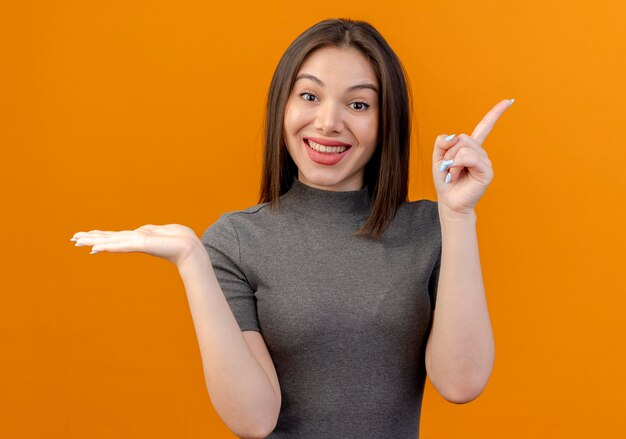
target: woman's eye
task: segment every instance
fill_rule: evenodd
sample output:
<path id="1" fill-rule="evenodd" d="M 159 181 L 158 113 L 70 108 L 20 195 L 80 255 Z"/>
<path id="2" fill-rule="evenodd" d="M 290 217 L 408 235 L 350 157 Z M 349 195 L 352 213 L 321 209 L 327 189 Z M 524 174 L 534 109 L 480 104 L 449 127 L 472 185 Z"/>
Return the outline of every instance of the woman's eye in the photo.
<path id="1" fill-rule="evenodd" d="M 350 105 L 354 105 L 361 106 L 361 107 L 356 108 L 352 107 L 356 110 L 364 110 L 370 107 L 369 106 L 369 105 L 363 102 L 354 102 Z"/>
<path id="2" fill-rule="evenodd" d="M 307 92 L 303 92 L 298 95 L 302 97 L 306 100 L 310 102 L 314 101 L 316 96 L 311 93 Z M 312 100 L 307 98 L 307 96 L 311 96 L 313 98 Z"/>

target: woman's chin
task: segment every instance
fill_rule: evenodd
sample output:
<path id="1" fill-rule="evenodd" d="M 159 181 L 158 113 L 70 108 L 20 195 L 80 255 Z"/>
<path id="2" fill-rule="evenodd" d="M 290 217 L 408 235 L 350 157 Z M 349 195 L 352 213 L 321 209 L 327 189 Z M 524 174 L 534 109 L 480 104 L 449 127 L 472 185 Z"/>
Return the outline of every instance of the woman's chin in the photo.
<path id="1" fill-rule="evenodd" d="M 299 171 L 298 179 L 300 182 L 308 185 L 314 187 L 325 190 L 342 191 L 346 191 L 359 190 L 362 185 L 362 181 L 358 184 L 359 188 L 353 188 L 355 185 L 348 181 L 342 176 L 336 174 L 331 175 L 326 172 L 318 173 L 309 173 L 305 174 Z"/>

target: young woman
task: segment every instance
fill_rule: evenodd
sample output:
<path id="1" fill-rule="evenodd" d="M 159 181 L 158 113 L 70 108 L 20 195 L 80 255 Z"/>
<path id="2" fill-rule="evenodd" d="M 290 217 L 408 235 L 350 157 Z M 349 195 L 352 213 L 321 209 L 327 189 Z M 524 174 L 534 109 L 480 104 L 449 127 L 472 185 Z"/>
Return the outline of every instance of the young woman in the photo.
<path id="1" fill-rule="evenodd" d="M 407 200 L 410 127 L 409 98 L 403 66 L 382 36 L 366 21 L 324 20 L 305 31 L 290 45 L 278 64 L 268 94 L 263 177 L 259 205 L 224 214 L 198 238 L 192 229 L 179 225 L 147 225 L 132 231 L 112 232 L 96 230 L 74 234 L 76 245 L 93 246 L 93 252 L 142 252 L 175 262 L 183 280 L 199 342 L 208 391 L 214 407 L 228 427 L 239 437 L 312 438 L 416 438 L 418 429 L 426 373 L 439 393 L 450 402 L 463 403 L 475 399 L 487 384 L 494 362 L 494 345 L 480 267 L 474 207 L 494 176 L 482 143 L 512 99 L 499 102 L 478 125 L 472 135 L 439 135 L 435 141 L 432 169 L 439 202 Z"/>

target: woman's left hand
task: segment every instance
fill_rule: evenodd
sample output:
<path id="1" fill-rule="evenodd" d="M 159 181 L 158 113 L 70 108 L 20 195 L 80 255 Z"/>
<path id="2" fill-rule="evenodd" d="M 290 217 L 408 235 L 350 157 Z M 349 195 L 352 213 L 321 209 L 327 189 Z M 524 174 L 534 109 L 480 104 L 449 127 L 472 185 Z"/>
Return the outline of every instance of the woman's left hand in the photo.
<path id="1" fill-rule="evenodd" d="M 503 112 L 512 104 L 511 100 L 506 99 L 495 105 L 485 116 L 476 127 L 471 136 L 462 133 L 446 142 L 446 134 L 439 135 L 436 139 L 433 154 L 433 177 L 438 196 L 438 204 L 448 211 L 461 215 L 465 215 L 474 213 L 474 207 L 492 180 L 494 175 L 491 164 L 482 144 Z M 448 164 L 451 159 L 453 164 Z"/>

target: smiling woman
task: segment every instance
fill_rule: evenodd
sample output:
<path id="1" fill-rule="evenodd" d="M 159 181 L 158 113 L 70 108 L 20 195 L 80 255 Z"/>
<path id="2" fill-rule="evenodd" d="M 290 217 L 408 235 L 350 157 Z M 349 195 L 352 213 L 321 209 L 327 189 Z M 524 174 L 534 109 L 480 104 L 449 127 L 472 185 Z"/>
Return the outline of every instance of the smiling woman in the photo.
<path id="1" fill-rule="evenodd" d="M 422 398 L 427 372 L 442 397 L 459 404 L 476 398 L 487 382 L 493 363 L 493 341 L 480 272 L 473 206 L 492 178 L 490 163 L 480 145 L 509 103 L 503 100 L 483 119 L 472 136 L 438 136 L 433 153 L 433 173 L 439 201 L 407 199 L 410 130 L 409 93 L 401 63 L 377 29 L 363 21 L 335 19 L 319 22 L 300 35 L 287 49 L 274 72 L 268 96 L 263 177 L 259 203 L 246 209 L 224 213 L 199 239 L 190 228 L 180 225 L 146 225 L 132 231 L 115 232 L 95 230 L 74 235 L 77 245 L 93 245 L 93 251 L 142 252 L 175 262 L 185 286 L 201 352 L 207 388 L 216 412 L 236 435 L 247 438 L 318 438 L 322 437 L 417 438 L 419 431 Z"/>
<path id="2" fill-rule="evenodd" d="M 268 93 L 263 180 L 259 204 L 248 209 L 226 213 L 202 235 L 217 278 L 247 341 L 272 382 L 278 399 L 275 418 L 265 421 L 261 437 L 281 438 L 357 437 L 380 438 L 415 438 L 419 433 L 419 420 L 426 373 L 425 348 L 435 303 L 441 252 L 441 236 L 436 203 L 426 200 L 407 202 L 410 127 L 409 96 L 402 65 L 381 35 L 369 23 L 347 20 L 325 20 L 308 29 L 290 45 L 278 64 Z"/>
<path id="3" fill-rule="evenodd" d="M 269 202 L 273 209 L 279 209 L 279 197 L 289 189 L 295 177 L 312 187 L 332 191 L 360 190 L 365 186 L 372 199 L 373 208 L 367 222 L 354 235 L 380 238 L 400 205 L 408 200 L 408 173 L 410 142 L 410 97 L 402 64 L 380 33 L 367 22 L 347 20 L 325 20 L 308 29 L 289 46 L 279 62 L 273 77 L 268 95 L 266 118 L 265 151 L 260 203 Z M 333 146 L 333 141 L 350 147 L 336 155 L 323 154 L 320 146 Z M 318 149 L 305 140 L 317 138 Z"/>

